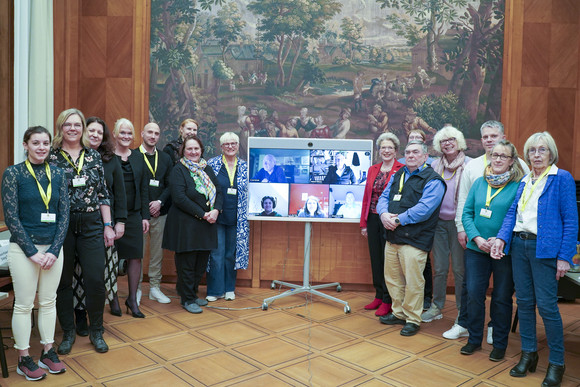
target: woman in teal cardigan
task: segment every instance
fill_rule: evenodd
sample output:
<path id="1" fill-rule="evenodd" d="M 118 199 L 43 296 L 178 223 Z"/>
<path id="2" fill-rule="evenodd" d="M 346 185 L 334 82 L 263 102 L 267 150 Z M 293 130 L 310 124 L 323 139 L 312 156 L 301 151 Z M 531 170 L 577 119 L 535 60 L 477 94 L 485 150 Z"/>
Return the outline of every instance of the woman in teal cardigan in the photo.
<path id="1" fill-rule="evenodd" d="M 469 338 L 467 344 L 461 348 L 461 354 L 470 355 L 481 348 L 485 318 L 485 302 L 490 277 L 493 272 L 493 289 L 490 312 L 494 324 L 493 337 L 493 349 L 488 359 L 500 362 L 504 357 L 507 346 L 512 314 L 512 299 L 514 288 L 512 273 L 511 257 L 507 255 L 500 259 L 493 259 L 490 255 L 491 246 L 516 193 L 518 185 L 524 174 L 520 165 L 517 161 L 518 157 L 516 147 L 507 140 L 500 140 L 492 150 L 490 164 L 485 168 L 484 176 L 476 180 L 469 192 L 463 211 L 462 220 L 468 239 L 467 248 L 465 252 L 465 271 L 467 288 L 469 296 L 468 311 L 468 326 Z"/>

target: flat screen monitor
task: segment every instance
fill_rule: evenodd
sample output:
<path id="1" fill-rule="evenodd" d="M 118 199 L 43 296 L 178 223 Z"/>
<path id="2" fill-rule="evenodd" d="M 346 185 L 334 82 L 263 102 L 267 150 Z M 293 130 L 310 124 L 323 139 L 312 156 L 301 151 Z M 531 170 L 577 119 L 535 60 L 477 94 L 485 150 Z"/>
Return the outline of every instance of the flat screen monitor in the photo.
<path id="1" fill-rule="evenodd" d="M 373 142 L 368 140 L 319 139 L 297 138 L 268 138 L 250 137 L 248 141 L 249 197 L 249 220 L 334 222 L 359 223 L 361 208 L 368 170 L 372 163 Z"/>

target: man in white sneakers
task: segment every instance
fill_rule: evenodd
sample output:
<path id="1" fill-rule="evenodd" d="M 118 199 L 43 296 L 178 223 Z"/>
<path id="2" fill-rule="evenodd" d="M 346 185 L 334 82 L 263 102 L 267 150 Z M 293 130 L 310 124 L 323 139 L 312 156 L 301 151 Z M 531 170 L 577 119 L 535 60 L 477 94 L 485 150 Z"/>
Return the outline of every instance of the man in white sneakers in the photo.
<path id="1" fill-rule="evenodd" d="M 169 184 L 169 177 L 173 164 L 167 153 L 160 151 L 155 147 L 160 137 L 160 129 L 158 125 L 154 123 L 148 123 L 143 129 L 141 133 L 142 139 L 142 143 L 139 150 L 143 155 L 146 166 L 146 181 L 148 181 L 149 195 L 150 200 L 149 209 L 151 217 L 150 222 L 150 228 L 147 234 L 144 235 L 143 246 L 145 252 L 149 241 L 149 268 L 148 273 L 150 285 L 149 298 L 160 303 L 171 303 L 170 298 L 163 294 L 160 288 L 163 253 L 161 246 L 166 219 L 169 206 L 170 193 Z"/>

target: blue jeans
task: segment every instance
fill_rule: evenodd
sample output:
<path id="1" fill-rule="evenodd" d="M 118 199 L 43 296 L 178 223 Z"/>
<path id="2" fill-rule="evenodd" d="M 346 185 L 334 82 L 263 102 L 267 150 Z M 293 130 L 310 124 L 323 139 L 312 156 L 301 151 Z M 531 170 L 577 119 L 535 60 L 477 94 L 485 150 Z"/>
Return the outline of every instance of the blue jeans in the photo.
<path id="1" fill-rule="evenodd" d="M 494 322 L 493 329 L 493 347 L 504 350 L 507 346 L 512 314 L 512 298 L 514 291 L 514 285 L 512 271 L 512 261 L 509 254 L 498 260 L 491 258 L 489 254 L 476 251 L 468 248 L 465 252 L 465 273 L 467 289 L 469 296 L 469 302 L 467 306 L 469 338 L 467 342 L 481 346 L 485 322 L 485 311 L 486 293 L 489 286 L 489 280 L 493 272 L 493 288 L 490 309 L 490 316 Z"/>
<path id="2" fill-rule="evenodd" d="M 541 259 L 536 258 L 536 240 L 523 240 L 514 236 L 512 244 L 512 261 L 520 327 L 521 346 L 523 351 L 533 352 L 537 350 L 536 323 L 536 305 L 542 318 L 550 351 L 549 362 L 556 365 L 564 365 L 564 352 L 563 325 L 557 302 L 558 282 L 556 278 L 557 258 Z"/>
<path id="3" fill-rule="evenodd" d="M 218 297 L 223 296 L 225 292 L 233 292 L 235 287 L 237 272 L 234 268 L 235 264 L 237 225 L 228 226 L 220 224 L 217 224 L 218 247 L 212 251 L 210 256 L 209 271 L 206 276 L 207 280 L 207 295 Z"/>

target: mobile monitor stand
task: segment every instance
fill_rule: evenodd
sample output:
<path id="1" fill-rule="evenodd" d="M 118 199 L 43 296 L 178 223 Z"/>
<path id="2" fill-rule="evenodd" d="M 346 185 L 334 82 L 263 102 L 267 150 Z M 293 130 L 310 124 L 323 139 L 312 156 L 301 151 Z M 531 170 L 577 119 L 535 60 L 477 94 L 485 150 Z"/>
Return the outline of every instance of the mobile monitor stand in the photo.
<path id="1" fill-rule="evenodd" d="M 310 265 L 310 250 L 311 230 L 312 226 L 310 221 L 305 223 L 304 250 L 303 281 L 303 285 L 289 283 L 276 280 L 272 281 L 271 288 L 274 290 L 277 284 L 289 287 L 290 289 L 282 293 L 272 297 L 264 299 L 262 306 L 262 310 L 267 310 L 269 304 L 278 299 L 302 293 L 308 293 L 322 297 L 329 300 L 343 304 L 345 313 L 350 313 L 350 308 L 347 302 L 316 290 L 329 287 L 336 287 L 337 293 L 342 290 L 339 282 L 311 286 L 309 281 Z"/>

